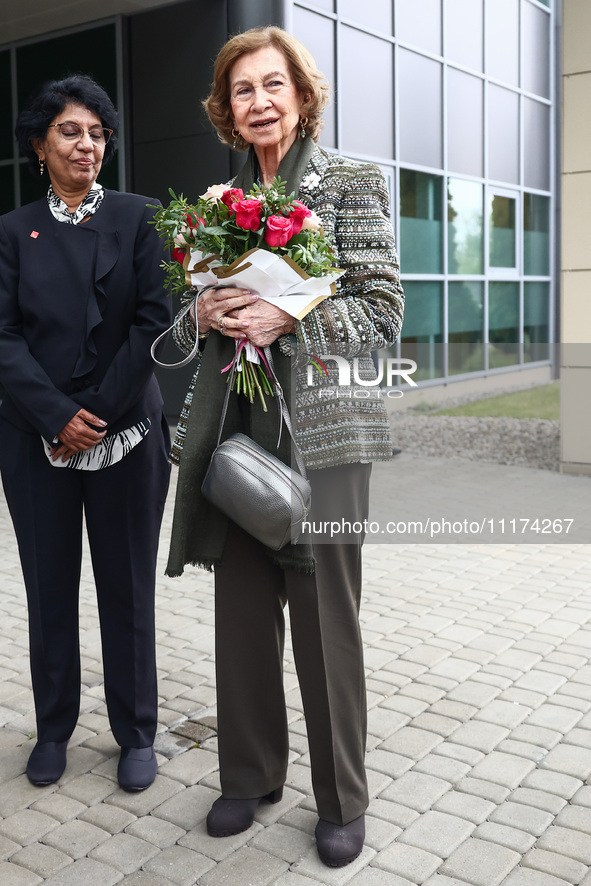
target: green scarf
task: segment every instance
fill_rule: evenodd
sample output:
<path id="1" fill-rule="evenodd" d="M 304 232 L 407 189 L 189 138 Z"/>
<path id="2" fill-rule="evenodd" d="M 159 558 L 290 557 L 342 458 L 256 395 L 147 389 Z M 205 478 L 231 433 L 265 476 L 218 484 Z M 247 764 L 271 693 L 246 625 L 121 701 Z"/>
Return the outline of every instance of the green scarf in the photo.
<path id="1" fill-rule="evenodd" d="M 211 569 L 222 560 L 228 529 L 228 518 L 202 496 L 201 487 L 213 452 L 217 443 L 219 420 L 226 390 L 227 375 L 220 371 L 233 360 L 235 349 L 234 341 L 213 330 L 205 346 L 193 397 L 179 469 L 169 557 L 166 572 L 169 576 L 182 575 L 186 563 Z M 245 396 L 232 393 L 230 397 L 222 436 L 222 440 L 237 432 L 245 433 L 287 464 L 291 464 L 291 438 L 284 427 L 279 449 L 276 448 L 279 428 L 279 416 L 275 399 L 267 397 L 268 412 L 264 411 L 259 401 L 251 405 Z M 287 193 L 298 192 L 300 182 L 315 146 L 313 141 L 308 138 L 296 141 L 279 166 L 278 174 L 287 184 Z M 289 544 L 279 551 L 265 550 L 274 562 L 284 569 L 291 568 L 305 572 L 314 572 L 314 560 L 311 543 Z M 276 374 L 290 406 L 292 386 L 291 360 L 280 353 L 278 345 L 274 342 L 272 351 Z M 249 191 L 256 177 L 256 155 L 251 147 L 246 163 L 234 181 L 234 186 Z"/>
<path id="2" fill-rule="evenodd" d="M 276 175 L 286 182 L 286 194 L 295 193 L 297 197 L 303 176 L 316 145 L 312 139 L 308 138 L 302 140 L 298 137 L 281 162 Z M 258 177 L 258 162 L 255 151 L 251 145 L 244 165 L 237 175 L 233 183 L 233 187 L 242 189 L 246 193 L 251 189 Z"/>

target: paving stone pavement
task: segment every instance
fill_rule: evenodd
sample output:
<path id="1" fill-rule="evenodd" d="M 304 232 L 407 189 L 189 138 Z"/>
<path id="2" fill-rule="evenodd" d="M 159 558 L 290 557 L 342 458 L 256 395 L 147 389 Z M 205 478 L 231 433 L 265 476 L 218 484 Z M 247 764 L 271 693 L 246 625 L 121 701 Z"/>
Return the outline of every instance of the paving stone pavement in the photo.
<path id="1" fill-rule="evenodd" d="M 109 731 L 103 693 L 99 630 L 89 558 L 85 556 L 80 607 L 83 674 L 81 715 L 68 752 L 68 766 L 59 784 L 36 789 L 23 773 L 36 737 L 28 663 L 26 609 L 16 546 L 3 498 L 0 502 L 0 854 L 0 886 L 112 886 L 310 886 L 314 883 L 361 886 L 591 886 L 591 549 L 588 544 L 530 542 L 489 544 L 367 544 L 361 617 L 366 651 L 369 727 L 367 759 L 370 794 L 366 847 L 358 860 L 343 869 L 326 869 L 317 858 L 313 836 L 316 820 L 302 707 L 289 642 L 286 649 L 285 682 L 290 728 L 291 759 L 284 798 L 277 806 L 262 806 L 250 831 L 229 839 L 209 839 L 203 821 L 219 790 L 216 745 L 212 577 L 192 568 L 179 580 L 163 576 L 172 512 L 171 493 L 163 528 L 157 598 L 160 722 L 157 744 L 160 769 L 154 786 L 137 796 L 120 791 L 116 782 L 117 747 Z M 439 501 L 440 514 L 455 482 L 482 500 L 503 487 L 523 503 L 535 488 L 536 500 L 544 500 L 545 490 L 584 500 L 591 481 L 527 469 L 449 462 Z M 434 503 L 434 459 L 406 457 L 388 468 L 414 477 L 415 489 L 427 488 Z M 382 513 L 388 513 L 395 484 L 379 484 Z"/>

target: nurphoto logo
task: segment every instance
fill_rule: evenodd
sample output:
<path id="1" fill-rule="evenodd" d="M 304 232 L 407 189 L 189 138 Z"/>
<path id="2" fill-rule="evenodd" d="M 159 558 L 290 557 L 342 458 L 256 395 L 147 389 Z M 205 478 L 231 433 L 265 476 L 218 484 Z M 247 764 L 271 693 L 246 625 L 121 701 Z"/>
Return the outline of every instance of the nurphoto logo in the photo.
<path id="1" fill-rule="evenodd" d="M 360 370 L 359 357 L 349 358 L 333 355 L 323 355 L 305 354 L 308 358 L 307 375 L 307 387 L 318 387 L 319 394 L 324 395 L 335 392 L 334 387 L 319 386 L 315 385 L 315 373 L 329 377 L 328 369 L 326 365 L 327 361 L 333 361 L 338 371 L 338 377 L 337 386 L 349 388 L 353 386 L 359 386 L 362 390 L 356 389 L 353 396 L 366 398 L 372 395 L 398 398 L 403 396 L 403 390 L 395 388 L 395 385 L 404 382 L 410 386 L 417 387 L 417 383 L 410 377 L 417 369 L 417 364 L 414 360 L 407 358 L 380 357 L 376 361 L 376 378 L 361 378 Z M 376 389 L 372 391 L 364 389 Z"/>

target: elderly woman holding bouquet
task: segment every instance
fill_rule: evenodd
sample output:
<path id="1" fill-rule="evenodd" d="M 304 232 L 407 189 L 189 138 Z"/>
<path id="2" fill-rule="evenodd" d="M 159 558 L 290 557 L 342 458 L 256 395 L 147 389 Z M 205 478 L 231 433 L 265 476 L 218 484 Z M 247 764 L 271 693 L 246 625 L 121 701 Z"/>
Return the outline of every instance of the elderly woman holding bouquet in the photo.
<path id="1" fill-rule="evenodd" d="M 236 343 L 245 339 L 260 349 L 270 345 L 282 389 L 295 400 L 295 436 L 307 467 L 312 489 L 312 520 L 321 521 L 336 513 L 342 520 L 362 523 L 368 517 L 368 489 L 372 461 L 391 458 L 392 444 L 383 403 L 378 397 L 356 399 L 349 388 L 308 388 L 304 354 L 357 356 L 361 374 L 376 379 L 369 352 L 393 343 L 401 332 L 403 300 L 385 182 L 378 167 L 330 154 L 316 145 L 329 90 L 309 53 L 295 38 L 277 27 L 253 29 L 230 39 L 217 55 L 212 90 L 204 106 L 222 141 L 247 152 L 245 165 L 231 185 L 218 191 L 241 217 L 244 228 L 258 228 L 260 217 L 255 198 L 245 198 L 255 184 L 265 190 L 278 175 L 298 200 L 299 220 L 290 216 L 267 227 L 267 245 L 278 245 L 290 226 L 320 222 L 333 246 L 336 265 L 344 271 L 334 295 L 323 300 L 301 320 L 245 289 L 223 288 L 205 291 L 196 304 L 200 349 L 199 366 L 185 404 L 172 456 L 180 466 L 168 575 L 180 575 L 188 562 L 215 570 L 216 662 L 221 797 L 215 801 L 206 821 L 209 834 L 221 838 L 250 828 L 259 803 L 280 801 L 288 766 L 288 726 L 283 685 L 284 605 L 289 605 L 293 649 L 307 726 L 313 786 L 319 818 L 315 836 L 321 861 L 330 866 L 342 866 L 354 860 L 363 848 L 368 791 L 365 771 L 366 707 L 362 642 L 359 624 L 362 533 L 321 545 L 310 539 L 272 552 L 202 498 L 201 484 L 215 445 L 227 379 L 219 371 L 232 361 Z M 279 419 L 271 403 L 266 412 L 259 401 L 232 394 L 224 435 L 241 430 L 275 453 Z M 175 339 L 186 352 L 192 351 L 197 336 L 191 312 L 178 321 Z M 284 433 L 279 454 L 289 464 L 289 436 Z M 296 356 L 295 391 L 291 385 L 291 361 Z"/>

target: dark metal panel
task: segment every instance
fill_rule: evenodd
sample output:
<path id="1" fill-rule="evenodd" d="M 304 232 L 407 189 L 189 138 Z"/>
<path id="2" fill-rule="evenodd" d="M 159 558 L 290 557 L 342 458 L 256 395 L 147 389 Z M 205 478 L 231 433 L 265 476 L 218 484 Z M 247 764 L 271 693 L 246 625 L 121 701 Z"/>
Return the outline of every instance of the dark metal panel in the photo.
<path id="1" fill-rule="evenodd" d="M 286 16 L 286 0 L 246 0 L 228 0 L 228 34 L 232 35 L 254 27 L 269 25 L 276 25 L 285 28 Z"/>

